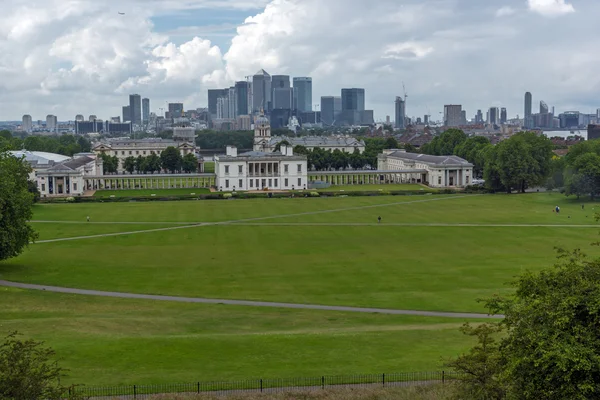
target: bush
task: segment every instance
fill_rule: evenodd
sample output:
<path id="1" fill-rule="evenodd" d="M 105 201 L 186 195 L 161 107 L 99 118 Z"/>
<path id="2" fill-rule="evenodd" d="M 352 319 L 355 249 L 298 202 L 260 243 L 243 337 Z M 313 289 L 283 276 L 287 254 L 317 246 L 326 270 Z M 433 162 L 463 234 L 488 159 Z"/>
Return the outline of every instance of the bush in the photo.
<path id="1" fill-rule="evenodd" d="M 310 192 L 310 196 L 313 197 L 320 197 L 320 194 L 317 192 Z"/>
<path id="2" fill-rule="evenodd" d="M 232 194 L 230 193 L 223 193 L 222 196 L 222 198 L 226 199 L 231 198 L 232 198 Z"/>

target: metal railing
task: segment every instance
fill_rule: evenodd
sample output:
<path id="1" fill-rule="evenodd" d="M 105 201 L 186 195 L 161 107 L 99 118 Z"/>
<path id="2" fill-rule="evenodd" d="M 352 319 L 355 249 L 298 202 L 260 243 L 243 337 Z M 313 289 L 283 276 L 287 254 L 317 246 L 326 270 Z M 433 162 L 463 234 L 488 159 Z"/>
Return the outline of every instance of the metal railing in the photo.
<path id="1" fill-rule="evenodd" d="M 212 393 L 222 394 L 249 393 L 255 392 L 276 393 L 303 390 L 323 390 L 328 388 L 343 387 L 389 387 L 406 386 L 437 383 L 443 383 L 460 378 L 460 373 L 445 371 L 435 372 L 394 373 L 386 374 L 368 374 L 310 377 L 241 380 L 235 381 L 219 381 L 205 382 L 140 385 L 106 386 L 78 386 L 71 390 L 77 395 L 87 398 L 108 399 L 115 397 L 122 399 L 145 399 L 153 395 L 164 394 L 189 394 Z"/>

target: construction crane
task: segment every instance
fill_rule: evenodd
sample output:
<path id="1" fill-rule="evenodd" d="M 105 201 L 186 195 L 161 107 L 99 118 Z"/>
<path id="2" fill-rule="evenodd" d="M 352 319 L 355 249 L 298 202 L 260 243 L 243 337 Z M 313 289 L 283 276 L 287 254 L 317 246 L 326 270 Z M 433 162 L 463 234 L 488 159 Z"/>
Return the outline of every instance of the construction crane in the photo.
<path id="1" fill-rule="evenodd" d="M 408 96 L 405 89 L 405 85 L 403 81 L 402 83 L 404 95 L 404 101 L 406 102 Z"/>

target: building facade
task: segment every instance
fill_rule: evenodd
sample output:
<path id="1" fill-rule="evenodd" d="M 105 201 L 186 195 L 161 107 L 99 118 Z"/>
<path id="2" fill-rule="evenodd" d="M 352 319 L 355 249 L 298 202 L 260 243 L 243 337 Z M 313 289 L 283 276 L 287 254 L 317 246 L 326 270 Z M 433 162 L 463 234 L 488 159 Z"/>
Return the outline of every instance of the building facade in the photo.
<path id="1" fill-rule="evenodd" d="M 131 111 L 130 106 L 123 106 L 122 109 L 122 114 L 123 122 L 131 122 Z"/>
<path id="2" fill-rule="evenodd" d="M 129 97 L 129 108 L 131 121 L 133 125 L 142 125 L 142 111 L 141 96 L 138 94 L 131 94 Z"/>
<path id="3" fill-rule="evenodd" d="M 252 91 L 253 113 L 257 113 L 261 110 L 270 110 L 271 106 L 271 95 L 272 91 L 271 86 L 271 77 L 263 68 L 252 77 Z"/>
<path id="4" fill-rule="evenodd" d="M 150 100 L 147 98 L 143 98 L 142 101 L 142 122 L 145 126 L 149 123 L 150 117 Z"/>
<path id="5" fill-rule="evenodd" d="M 49 168 L 37 171 L 36 176 L 38 184 L 38 188 L 42 197 L 78 196 L 83 195 L 88 188 L 86 184 L 86 177 L 95 177 L 103 175 L 103 165 L 102 158 L 94 154 L 88 153 L 76 154 L 73 159 L 56 164 Z"/>
<path id="6" fill-rule="evenodd" d="M 239 116 L 252 114 L 249 106 L 250 102 L 250 83 L 245 81 L 239 81 L 235 83 L 236 105 L 236 115 Z M 210 101 L 210 95 L 209 98 Z"/>
<path id="7" fill-rule="evenodd" d="M 400 171 L 413 170 L 421 178 L 413 178 L 419 183 L 423 183 L 435 188 L 454 187 L 458 188 L 465 187 L 472 184 L 473 174 L 473 164 L 457 156 L 433 156 L 422 154 L 408 153 L 404 150 L 397 150 L 391 149 L 378 156 L 378 171 Z"/>
<path id="8" fill-rule="evenodd" d="M 406 117 L 405 112 L 405 100 L 401 97 L 396 97 L 395 104 L 395 128 L 398 129 L 405 129 L 405 121 Z"/>
<path id="9" fill-rule="evenodd" d="M 328 126 L 333 126 L 342 110 L 342 104 L 341 97 L 337 96 L 322 96 L 321 99 L 321 118 L 323 125 Z"/>
<path id="10" fill-rule="evenodd" d="M 58 126 L 57 117 L 53 115 L 47 115 L 46 120 L 46 129 L 51 132 L 57 132 Z"/>
<path id="11" fill-rule="evenodd" d="M 448 127 L 457 127 L 462 125 L 462 105 L 444 105 L 444 125 Z"/>
<path id="12" fill-rule="evenodd" d="M 307 156 L 294 155 L 292 147 L 281 146 L 281 151 L 268 153 L 255 151 L 244 153 L 238 155 L 236 147 L 228 146 L 225 155 L 215 156 L 215 163 L 216 185 L 219 191 L 231 192 L 236 191 L 269 190 L 281 191 L 301 189 L 306 189 L 308 184 Z"/>
<path id="13" fill-rule="evenodd" d="M 22 120 L 22 129 L 23 131 L 28 133 L 32 132 L 33 128 L 32 118 L 31 115 L 23 115 Z"/>
<path id="14" fill-rule="evenodd" d="M 310 112 L 313 110 L 312 99 L 312 77 L 293 77 L 293 93 L 294 103 L 293 108 L 300 112 Z"/>

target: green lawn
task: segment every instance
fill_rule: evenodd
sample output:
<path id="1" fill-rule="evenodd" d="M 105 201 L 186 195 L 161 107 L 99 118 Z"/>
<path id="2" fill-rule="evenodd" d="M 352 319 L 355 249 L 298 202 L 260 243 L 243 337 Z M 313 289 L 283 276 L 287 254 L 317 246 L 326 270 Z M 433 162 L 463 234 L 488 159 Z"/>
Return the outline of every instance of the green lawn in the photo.
<path id="1" fill-rule="evenodd" d="M 182 188 L 178 189 L 147 189 L 103 190 L 99 190 L 95 192 L 94 197 L 133 197 L 150 196 L 154 194 L 158 197 L 163 196 L 172 196 L 196 194 L 210 193 L 210 190 L 206 188 Z"/>
<path id="2" fill-rule="evenodd" d="M 322 189 L 318 189 L 319 192 L 344 191 L 348 192 L 357 191 L 422 191 L 434 192 L 438 190 L 417 184 L 384 184 L 380 185 L 372 184 L 364 185 L 353 185 L 331 186 L 330 188 Z"/>
<path id="3" fill-rule="evenodd" d="M 61 365 L 71 370 L 66 382 L 100 385 L 171 383 L 270 377 L 294 377 L 362 373 L 433 371 L 442 369 L 443 360 L 464 351 L 471 342 L 459 333 L 460 320 L 401 316 L 188 304 L 104 298 L 0 288 L 0 335 L 17 330 L 26 336 L 42 340 L 55 349 L 62 360 Z"/>
<path id="4" fill-rule="evenodd" d="M 58 221 L 33 223 L 42 240 L 167 228 L 200 222 L 219 223 L 172 230 L 33 244 L 20 257 L 0 263 L 0 279 L 90 289 L 185 296 L 446 311 L 484 311 L 476 299 L 498 293 L 509 293 L 506 283 L 526 269 L 535 270 L 554 264 L 553 247 L 580 248 L 590 255 L 600 255 L 600 248 L 588 245 L 599 237 L 594 215 L 599 203 L 585 203 L 556 194 L 542 193 L 522 195 L 441 195 L 160 202 L 43 204 L 34 207 L 34 221 Z M 137 383 L 378 372 L 440 369 L 440 358 L 457 354 L 469 344 L 455 329 L 464 321 L 412 317 L 170 303 L 89 297 L 0 289 L 0 334 L 16 329 L 53 345 L 73 372 L 73 380 L 89 384 Z M 551 211 L 557 204 L 563 209 L 559 216 Z"/>

